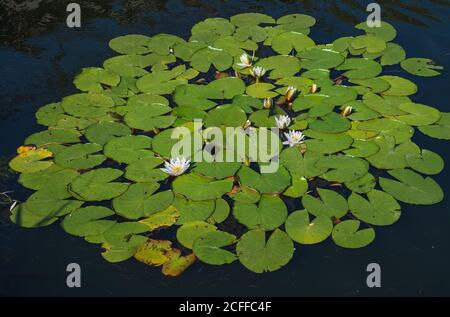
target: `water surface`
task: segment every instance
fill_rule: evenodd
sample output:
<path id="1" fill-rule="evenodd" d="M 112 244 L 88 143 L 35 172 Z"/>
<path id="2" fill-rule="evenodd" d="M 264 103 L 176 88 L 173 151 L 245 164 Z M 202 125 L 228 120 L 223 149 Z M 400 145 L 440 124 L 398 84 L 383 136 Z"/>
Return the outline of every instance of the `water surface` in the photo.
<path id="1" fill-rule="evenodd" d="M 283 296 L 354 295 L 377 296 L 423 295 L 450 295 L 450 200 L 450 170 L 448 166 L 436 179 L 448 196 L 440 204 L 429 206 L 404 205 L 402 217 L 395 225 L 376 229 L 377 238 L 369 247 L 357 250 L 342 249 L 334 245 L 330 239 L 317 246 L 298 246 L 293 259 L 289 264 L 277 272 L 259 275 L 250 272 L 237 262 L 231 265 L 218 267 L 197 263 L 178 278 L 169 278 L 162 275 L 159 270 L 131 260 L 117 264 L 110 264 L 101 257 L 99 247 L 67 234 L 57 224 L 41 229 L 23 229 L 9 222 L 7 208 L 0 211 L 0 295 L 39 296 L 139 295 L 144 296 L 249 295 Z M 152 35 L 164 32 L 187 38 L 193 25 L 208 17 L 227 17 L 244 12 L 261 12 L 277 17 L 291 13 L 306 13 L 317 18 L 317 25 L 312 28 L 311 37 L 318 42 L 330 42 L 339 37 L 358 33 L 352 26 L 366 18 L 365 5 L 369 1 L 247 1 L 189 0 L 153 1 L 149 0 L 111 1 L 78 1 L 82 8 L 82 29 L 70 29 L 65 26 L 65 7 L 70 1 L 21 1 L 4 1 L 0 2 L 0 174 L 0 191 L 14 190 L 14 198 L 25 199 L 28 194 L 16 182 L 18 176 L 7 169 L 7 162 L 27 136 L 45 128 L 36 124 L 34 114 L 39 107 L 76 92 L 71 80 L 82 67 L 101 66 L 104 60 L 116 54 L 108 48 L 107 42 L 113 37 L 131 33 Z M 414 101 L 436 107 L 442 111 L 449 112 L 448 93 L 450 89 L 450 2 L 445 0 L 425 1 L 392 1 L 382 1 L 383 18 L 399 30 L 396 42 L 403 46 L 409 57 L 429 57 L 447 69 L 442 76 L 431 78 L 417 78 L 404 73 L 400 68 L 393 68 L 388 71 L 414 80 L 421 90 L 413 97 Z M 443 156 L 450 167 L 450 147 L 448 142 L 431 139 L 417 132 L 412 141 Z M 67 289 L 65 267 L 73 261 L 82 266 L 82 287 L 78 289 Z M 369 290 L 366 285 L 366 266 L 373 262 L 380 263 L 382 270 L 382 288 Z"/>

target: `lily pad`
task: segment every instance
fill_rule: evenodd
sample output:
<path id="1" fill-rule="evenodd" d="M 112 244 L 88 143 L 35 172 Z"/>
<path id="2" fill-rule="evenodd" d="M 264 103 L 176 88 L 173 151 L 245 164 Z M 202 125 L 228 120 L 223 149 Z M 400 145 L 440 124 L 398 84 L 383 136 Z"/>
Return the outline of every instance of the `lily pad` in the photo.
<path id="1" fill-rule="evenodd" d="M 233 180 L 229 179 L 214 181 L 213 179 L 193 173 L 190 173 L 176 178 L 173 184 L 173 189 L 175 193 L 183 195 L 190 199 L 196 200 L 200 200 L 215 199 L 219 198 L 227 192 L 231 191 Z"/>
<path id="2" fill-rule="evenodd" d="M 329 218 L 333 218 L 333 217 L 338 219 L 344 216 L 348 211 L 348 205 L 346 199 L 336 192 L 327 189 L 319 188 L 318 187 L 317 191 L 321 199 L 308 195 L 304 195 L 302 199 L 302 203 L 306 210 L 310 213 L 317 217 L 320 216 L 325 216 Z"/>
<path id="3" fill-rule="evenodd" d="M 9 162 L 9 166 L 14 170 L 25 174 L 28 173 L 32 173 L 42 171 L 47 169 L 53 165 L 53 161 L 44 161 L 44 159 L 48 158 L 53 156 L 53 153 L 45 149 L 41 148 L 42 149 L 36 149 L 22 153 L 18 155 Z"/>
<path id="4" fill-rule="evenodd" d="M 102 68 L 92 67 L 84 68 L 80 74 L 75 77 L 74 83 L 76 87 L 82 91 L 103 92 L 103 85 L 111 87 L 119 84 L 120 80 L 120 76 L 114 73 L 109 71 Z"/>
<path id="5" fill-rule="evenodd" d="M 78 199 L 88 201 L 97 201 L 108 200 L 118 196 L 127 190 L 129 184 L 120 182 L 112 182 L 123 174 L 121 170 L 109 168 L 99 168 L 85 173 L 76 178 L 69 186 L 69 190 L 72 195 Z"/>
<path id="6" fill-rule="evenodd" d="M 278 35 L 273 38 L 272 43 L 272 49 L 278 53 L 288 55 L 294 48 L 298 52 L 304 51 L 305 49 L 310 48 L 315 46 L 315 42 L 308 36 L 298 32 L 291 31 L 289 32 L 285 32 Z"/>
<path id="7" fill-rule="evenodd" d="M 286 231 L 290 238 L 297 242 L 301 244 L 316 244 L 322 242 L 330 236 L 333 229 L 333 224 L 330 218 L 324 215 L 319 215 L 310 222 L 310 216 L 306 210 L 298 210 L 291 213 L 286 221 L 285 228 L 286 226 Z"/>
<path id="8" fill-rule="evenodd" d="M 113 211 L 105 207 L 99 206 L 90 206 L 88 207 L 82 208 L 75 210 L 65 217 L 62 223 L 63 229 L 68 233 L 73 235 L 82 237 L 87 236 L 98 235 L 102 234 L 111 228 L 117 223 L 113 220 L 107 220 L 101 219 L 114 215 Z"/>
<path id="9" fill-rule="evenodd" d="M 114 198 L 112 202 L 114 210 L 120 215 L 128 219 L 138 219 L 144 217 L 148 217 L 151 215 L 164 210 L 170 206 L 173 200 L 173 195 L 172 191 L 163 191 L 156 193 L 160 185 L 153 183 L 143 183 L 141 184 L 133 184 L 128 187 L 127 191 L 118 197 Z"/>
<path id="10" fill-rule="evenodd" d="M 409 58 L 401 62 L 401 67 L 408 72 L 415 75 L 425 77 L 433 77 L 442 74 L 438 71 L 445 69 L 441 66 L 435 65 L 433 60 L 424 58 Z"/>
<path id="11" fill-rule="evenodd" d="M 232 263 L 236 260 L 236 255 L 222 248 L 232 244 L 236 242 L 236 238 L 234 235 L 221 231 L 217 230 L 209 233 L 202 237 L 200 237 L 194 240 L 193 247 L 194 254 L 203 262 L 214 265 L 220 265 Z"/>
<path id="12" fill-rule="evenodd" d="M 237 202 L 235 204 L 233 213 L 236 219 L 250 229 L 262 229 L 267 231 L 271 231 L 277 228 L 285 222 L 287 217 L 287 209 L 283 201 L 278 196 L 262 195 L 260 200 L 257 205 Z"/>
<path id="13" fill-rule="evenodd" d="M 344 62 L 345 58 L 340 52 L 334 51 L 330 49 L 322 49 L 313 47 L 298 53 L 297 56 L 301 59 L 301 63 L 302 67 L 309 70 L 318 69 L 330 69 L 336 67 L 340 65 Z"/>
<path id="14" fill-rule="evenodd" d="M 424 205 L 431 205 L 440 202 L 443 198 L 443 192 L 440 186 L 430 177 L 424 177 L 410 170 L 403 169 L 394 170 L 388 171 L 389 174 L 399 181 L 381 177 L 379 181 L 381 188 L 398 200 L 411 204 Z"/>
<path id="15" fill-rule="evenodd" d="M 444 168 L 444 162 L 442 158 L 437 154 L 428 150 L 424 149 L 419 153 L 407 153 L 405 159 L 408 166 L 419 172 L 423 174 L 432 175 L 439 174 Z"/>
<path id="16" fill-rule="evenodd" d="M 236 251 L 240 262 L 247 268 L 253 272 L 257 273 L 270 272 L 278 270 L 289 262 L 293 255 L 294 251 L 293 243 L 286 233 L 278 229 L 276 229 L 266 241 L 266 236 L 265 231 L 259 230 L 251 230 L 244 234 L 240 239 L 236 247 Z"/>
<path id="17" fill-rule="evenodd" d="M 401 212 L 401 207 L 393 197 L 385 192 L 374 189 L 370 192 L 367 195 L 368 200 L 353 192 L 348 201 L 350 210 L 351 210 L 352 214 L 360 220 L 366 223 L 379 226 L 384 226 L 391 225 L 400 219 Z"/>
<path id="18" fill-rule="evenodd" d="M 177 231 L 176 236 L 177 234 L 177 239 L 183 246 L 187 248 L 192 249 L 194 241 L 201 237 L 203 237 L 212 232 L 218 230 L 215 226 L 203 221 L 191 221 L 193 222 L 188 222 L 181 226 Z"/>
<path id="19" fill-rule="evenodd" d="M 334 227 L 332 234 L 333 241 L 339 246 L 346 248 L 353 249 L 360 248 L 364 247 L 368 245 L 374 240 L 375 236 L 375 232 L 373 228 L 370 228 L 359 230 L 360 225 L 360 221 L 356 220 L 347 220 L 340 223 Z"/>
<path id="20" fill-rule="evenodd" d="M 143 158 L 149 157 L 153 156 L 153 152 L 149 149 L 152 143 L 152 138 L 142 135 L 131 135 L 129 136 L 117 137 L 107 142 L 104 147 L 104 154 L 108 157 L 120 163 L 131 163 Z"/>
<path id="21" fill-rule="evenodd" d="M 241 170 L 238 172 L 238 176 L 242 184 L 255 189 L 262 193 L 278 193 L 283 191 L 290 183 L 290 176 L 285 168 L 281 167 L 274 173 L 260 174 L 248 167 L 242 166 Z"/>
<path id="22" fill-rule="evenodd" d="M 99 153 L 102 149 L 101 145 L 93 143 L 87 143 L 85 144 L 76 144 L 68 147 L 64 149 L 55 156 L 55 163 L 63 167 L 77 169 L 88 169 L 94 167 L 102 163 L 107 159 L 104 155 Z"/>

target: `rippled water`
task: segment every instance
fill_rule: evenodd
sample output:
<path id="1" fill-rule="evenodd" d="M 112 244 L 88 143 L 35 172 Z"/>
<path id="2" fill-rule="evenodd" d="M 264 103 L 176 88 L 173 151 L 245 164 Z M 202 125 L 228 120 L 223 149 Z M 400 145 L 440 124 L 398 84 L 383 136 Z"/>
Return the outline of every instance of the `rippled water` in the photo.
<path id="1" fill-rule="evenodd" d="M 22 229 L 9 222 L 7 209 L 0 210 L 0 295 L 74 295 L 159 296 L 182 295 L 268 295 L 272 296 L 355 295 L 450 295 L 450 200 L 450 170 L 448 166 L 436 179 L 448 194 L 442 203 L 431 206 L 404 206 L 401 220 L 393 226 L 377 229 L 377 238 L 370 246 L 359 250 L 348 250 L 337 247 L 329 240 L 317 246 L 301 246 L 287 266 L 277 272 L 261 275 L 251 273 L 238 263 L 217 267 L 197 263 L 180 277 L 175 279 L 162 276 L 159 270 L 132 260 L 117 264 L 106 263 L 101 256 L 99 248 L 67 234 L 56 224 L 42 229 Z M 82 8 L 82 29 L 65 28 L 65 7 L 70 1 L 0 1 L 0 191 L 14 190 L 14 198 L 25 198 L 28 194 L 16 184 L 17 176 L 8 170 L 7 163 L 26 136 L 43 129 L 35 123 L 34 112 L 42 105 L 60 100 L 63 96 L 77 92 L 72 83 L 73 76 L 83 67 L 100 66 L 104 60 L 115 55 L 106 45 L 111 38 L 130 33 L 156 34 L 161 32 L 175 34 L 186 38 L 194 24 L 207 17 L 226 17 L 243 12 L 263 12 L 275 17 L 297 12 L 309 14 L 317 18 L 318 22 L 310 35 L 318 42 L 330 42 L 336 38 L 356 33 L 352 26 L 365 19 L 365 1 L 219 1 L 215 0 L 153 1 L 149 0 L 119 1 L 78 1 Z M 429 57 L 447 68 L 443 76 L 421 79 L 413 78 L 421 90 L 412 98 L 417 102 L 432 105 L 448 113 L 448 94 L 450 87 L 450 2 L 446 0 L 424 1 L 392 1 L 382 1 L 383 18 L 394 25 L 399 32 L 396 42 L 403 46 L 410 57 Z M 430 139 L 417 132 L 413 139 L 418 144 L 442 155 L 450 167 L 450 147 L 448 142 Z M 82 266 L 82 289 L 70 289 L 65 286 L 66 265 L 73 261 Z M 366 287 L 366 265 L 372 262 L 380 263 L 382 271 L 382 289 L 370 289 Z M 391 72 L 412 78 L 397 68 L 391 68 Z"/>

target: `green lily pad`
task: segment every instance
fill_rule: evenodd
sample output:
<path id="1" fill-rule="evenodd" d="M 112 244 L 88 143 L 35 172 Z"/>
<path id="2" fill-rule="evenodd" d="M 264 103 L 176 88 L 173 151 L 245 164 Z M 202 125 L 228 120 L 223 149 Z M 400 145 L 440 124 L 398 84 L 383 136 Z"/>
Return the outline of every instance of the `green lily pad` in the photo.
<path id="1" fill-rule="evenodd" d="M 253 272 L 257 273 L 270 272 L 278 270 L 289 262 L 293 255 L 294 251 L 293 243 L 286 233 L 278 229 L 276 229 L 266 241 L 266 236 L 265 231 L 259 230 L 251 230 L 244 234 L 240 239 L 236 247 L 236 251 L 240 262 L 247 268 Z"/>
<path id="2" fill-rule="evenodd" d="M 201 72 L 208 72 L 212 65 L 219 71 L 223 71 L 229 68 L 233 63 L 233 57 L 223 49 L 209 46 L 194 53 L 191 59 L 191 66 L 195 69 Z"/>
<path id="3" fill-rule="evenodd" d="M 247 121 L 247 116 L 243 109 L 237 106 L 233 105 L 222 105 L 224 106 L 219 106 L 211 110 L 206 117 L 204 123 L 206 127 L 216 127 L 223 126 L 234 127 L 241 126 Z"/>
<path id="4" fill-rule="evenodd" d="M 98 144 L 92 143 L 87 143 L 85 144 L 77 144 L 70 146 L 66 148 L 60 152 L 55 156 L 55 163 L 63 167 L 77 169 L 86 169 L 94 167 L 102 163 L 107 159 L 104 155 L 97 153 L 102 150 L 102 146 Z"/>
<path id="5" fill-rule="evenodd" d="M 404 49 L 399 45 L 395 43 L 387 43 L 387 46 L 381 57 L 380 62 L 382 66 L 389 66 L 398 64 L 402 62 L 406 57 L 406 53 Z"/>
<path id="6" fill-rule="evenodd" d="M 394 27 L 390 24 L 384 21 L 380 21 L 380 27 L 373 27 L 369 26 L 366 22 L 362 22 L 354 27 L 361 30 L 364 30 L 367 34 L 371 34 L 376 36 L 382 39 L 387 42 L 394 40 L 397 34 L 397 32 Z"/>
<path id="7" fill-rule="evenodd" d="M 111 109 L 115 105 L 113 100 L 109 97 L 103 94 L 99 93 L 93 93 L 82 93 L 76 94 L 63 98 L 61 102 L 61 105 L 65 112 L 71 115 L 78 117 L 94 118 L 99 117 L 105 116 Z"/>
<path id="8" fill-rule="evenodd" d="M 192 249 L 194 241 L 201 237 L 205 237 L 208 233 L 213 232 L 218 229 L 213 225 L 203 221 L 191 221 L 193 222 L 188 222 L 179 227 L 176 234 L 178 240 L 183 246 L 187 248 Z"/>
<path id="9" fill-rule="evenodd" d="M 374 240 L 375 236 L 375 232 L 373 228 L 370 228 L 359 230 L 360 225 L 360 221 L 356 220 L 346 220 L 336 225 L 333 230 L 332 235 L 333 241 L 339 246 L 346 248 L 353 249 L 360 248 L 364 247 L 368 245 Z"/>
<path id="10" fill-rule="evenodd" d="M 190 38 L 191 42 L 193 40 L 202 41 L 208 43 L 212 43 L 216 39 L 222 36 L 232 35 L 235 29 L 234 25 L 226 19 L 222 18 L 208 18 L 200 22 L 193 26 L 192 31 L 191 29 L 192 37 Z"/>
<path id="11" fill-rule="evenodd" d="M 230 213 L 230 207 L 227 201 L 223 199 L 217 199 L 215 202 L 215 207 L 214 211 L 209 217 L 207 220 L 208 223 L 214 224 L 218 224 L 224 222 L 228 217 Z"/>
<path id="12" fill-rule="evenodd" d="M 26 138 L 24 144 L 33 144 L 39 146 L 50 144 L 67 144 L 76 143 L 80 142 L 80 134 L 77 130 L 59 129 L 50 129 L 35 133 Z"/>
<path id="13" fill-rule="evenodd" d="M 262 59 L 257 62 L 256 66 L 264 67 L 266 70 L 270 70 L 269 78 L 274 79 L 282 78 L 292 76 L 299 72 L 301 68 L 301 64 L 299 60 L 295 57 L 291 56 L 280 55 L 278 56 L 274 56 Z"/>
<path id="14" fill-rule="evenodd" d="M 122 54 L 145 54 L 151 52 L 151 49 L 147 46 L 150 42 L 151 38 L 147 36 L 143 35 L 135 34 L 129 34 L 131 35 L 120 36 L 113 39 L 109 42 L 109 46 L 115 51 Z"/>
<path id="15" fill-rule="evenodd" d="M 418 129 L 423 133 L 429 136 L 434 138 L 446 140 L 450 140 L 450 114 L 448 113 L 441 113 L 441 119 L 434 124 L 433 125 L 423 126 L 419 126 Z"/>
<path id="16" fill-rule="evenodd" d="M 151 105 L 143 105 L 139 107 L 132 108 L 125 116 L 124 121 L 129 127 L 146 131 L 152 130 L 158 128 L 166 128 L 172 125 L 177 117 L 173 116 L 165 115 L 172 110 L 169 106 L 161 104 L 153 104 Z"/>
<path id="17" fill-rule="evenodd" d="M 183 39 L 177 36 L 169 34 L 159 34 L 157 35 L 152 37 L 148 43 L 149 44 L 147 44 L 151 51 L 161 55 L 166 55 L 170 54 L 172 50 L 177 44 L 186 42 Z"/>
<path id="18" fill-rule="evenodd" d="M 112 139 L 116 137 L 130 135 L 132 130 L 124 124 L 117 122 L 112 122 L 104 121 L 95 124 L 86 129 L 85 134 L 86 138 L 92 143 L 103 145 Z"/>
<path id="19" fill-rule="evenodd" d="M 345 62 L 340 65 L 335 69 L 340 70 L 347 70 L 343 75 L 351 79 L 367 79 L 374 78 L 380 74 L 382 70 L 382 68 L 380 64 L 374 61 L 368 59 L 362 58 L 350 58 L 345 60 Z"/>
<path id="20" fill-rule="evenodd" d="M 174 200 L 173 205 L 179 210 L 180 216 L 176 224 L 182 224 L 194 221 L 204 221 L 208 219 L 213 213 L 215 209 L 215 200 L 210 200 L 194 201 L 189 199 L 185 199 L 183 196 L 177 195 Z"/>
<path id="21" fill-rule="evenodd" d="M 409 58 L 401 62 L 401 67 L 408 72 L 415 75 L 425 77 L 433 77 L 442 74 L 438 71 L 445 69 L 441 66 L 435 65 L 433 60 L 424 58 Z"/>
<path id="22" fill-rule="evenodd" d="M 77 75 L 74 80 L 74 85 L 82 91 L 103 92 L 103 85 L 110 86 L 110 87 L 119 85 L 120 80 L 120 76 L 114 73 L 109 71 L 102 68 L 94 67 L 87 68 L 83 68 L 80 74 Z"/>
<path id="23" fill-rule="evenodd" d="M 354 141 L 352 137 L 346 134 L 342 133 L 327 133 L 311 130 L 307 130 L 303 132 L 306 136 L 312 138 L 305 141 L 307 146 L 308 150 L 319 153 L 326 154 L 332 154 L 349 148 Z"/>
<path id="24" fill-rule="evenodd" d="M 272 91 L 275 87 L 274 85 L 267 83 L 256 83 L 247 87 L 246 92 L 248 95 L 253 97 L 260 98 L 272 98 L 278 95 L 278 93 L 273 91 Z"/>
<path id="25" fill-rule="evenodd" d="M 414 129 L 405 123 L 401 121 L 384 118 L 382 119 L 375 119 L 363 122 L 357 126 L 358 130 L 372 131 L 376 133 L 381 136 L 390 136 L 395 138 L 395 143 L 398 144 L 402 143 L 410 139 L 414 133 Z"/>
<path id="26" fill-rule="evenodd" d="M 190 199 L 195 200 L 200 200 L 215 199 L 219 198 L 227 192 L 231 191 L 233 180 L 229 179 L 214 181 L 213 179 L 193 173 L 183 175 L 176 178 L 173 183 L 173 189 L 175 193 L 183 195 Z"/>
<path id="27" fill-rule="evenodd" d="M 242 13 L 233 16 L 230 18 L 230 22 L 237 26 L 255 25 L 262 24 L 271 24 L 275 23 L 275 19 L 268 15 L 259 13 Z"/>
<path id="28" fill-rule="evenodd" d="M 236 260 L 236 255 L 222 248 L 235 243 L 236 239 L 234 235 L 221 231 L 214 231 L 205 235 L 194 240 L 193 247 L 194 254 L 203 262 L 214 265 L 220 265 L 232 263 Z"/>
<path id="29" fill-rule="evenodd" d="M 379 226 L 384 226 L 391 225 L 397 221 L 401 215 L 401 208 L 397 201 L 390 195 L 382 191 L 376 190 L 375 189 L 370 192 L 367 195 L 368 200 L 355 193 L 351 194 L 348 201 L 350 210 L 351 210 L 352 214 L 360 220 L 366 223 Z"/>
<path id="30" fill-rule="evenodd" d="M 291 32 L 285 32 L 275 36 L 272 41 L 272 49 L 278 53 L 288 55 L 294 48 L 298 53 L 304 50 L 315 46 L 315 42 L 311 38 L 306 35 L 302 33 L 290 31 Z"/>
<path id="31" fill-rule="evenodd" d="M 125 193 L 113 199 L 112 204 L 116 213 L 128 219 L 138 219 L 143 217 L 147 217 L 151 215 L 164 210 L 170 206 L 173 200 L 173 195 L 172 191 L 163 191 L 156 193 L 160 185 L 156 183 L 139 183 L 130 185 Z"/>
<path id="32" fill-rule="evenodd" d="M 145 224 L 151 231 L 165 227 L 169 227 L 175 224 L 180 215 L 178 210 L 172 205 L 164 210 L 156 213 L 146 218 L 139 221 L 139 223 Z"/>
<path id="33" fill-rule="evenodd" d="M 36 190 L 52 187 L 53 188 L 60 187 L 64 187 L 80 175 L 78 172 L 72 169 L 63 168 L 63 167 L 54 164 L 49 167 L 43 170 L 29 173 L 22 172 L 19 178 L 19 182 L 25 187 Z M 31 163 L 27 163 L 28 167 L 34 165 Z"/>
<path id="34" fill-rule="evenodd" d="M 104 154 L 108 157 L 120 163 L 131 163 L 140 159 L 153 156 L 153 152 L 149 149 L 152 143 L 152 138 L 142 135 L 131 135 L 129 136 L 117 137 L 107 142 L 104 147 Z"/>
<path id="35" fill-rule="evenodd" d="M 379 151 L 371 156 L 367 157 L 368 162 L 375 167 L 379 169 L 399 169 L 407 167 L 406 156 L 412 154 L 419 154 L 420 152 L 419 148 L 414 143 L 410 141 L 406 141 L 397 146 L 395 144 L 394 137 L 389 137 L 381 138 L 382 137 L 374 139 L 376 143 L 379 147 Z"/>
<path id="36" fill-rule="evenodd" d="M 371 191 L 375 188 L 376 184 L 377 183 L 375 178 L 372 174 L 368 173 L 365 174 L 365 175 L 357 179 L 350 182 L 346 182 L 345 185 L 347 188 L 356 193 L 365 194 Z"/>
<path id="37" fill-rule="evenodd" d="M 345 58 L 341 53 L 330 49 L 321 49 L 313 47 L 298 53 L 297 56 L 301 59 L 301 63 L 302 67 L 309 70 L 318 69 L 329 69 L 334 68 L 340 65 L 344 62 Z"/>
<path id="38" fill-rule="evenodd" d="M 399 109 L 403 111 L 408 114 L 398 116 L 395 118 L 406 123 L 410 125 L 417 126 L 425 126 L 430 125 L 438 121 L 441 117 L 440 111 L 432 107 L 420 104 L 414 103 L 403 103 L 398 106 Z"/>
<path id="39" fill-rule="evenodd" d="M 302 199 L 302 203 L 305 209 L 310 213 L 317 217 L 321 215 L 329 218 L 333 218 L 333 217 L 338 219 L 344 216 L 348 211 L 348 205 L 346 199 L 336 192 L 328 189 L 318 188 L 317 191 L 321 199 L 308 195 L 304 195 Z"/>
<path id="40" fill-rule="evenodd" d="M 349 130 L 351 126 L 350 122 L 346 119 L 334 112 L 331 112 L 314 121 L 309 124 L 309 128 L 322 132 L 329 133 L 340 133 Z"/>
<path id="41" fill-rule="evenodd" d="M 129 164 L 126 169 L 124 177 L 135 182 L 148 183 L 154 183 L 166 179 L 169 175 L 157 168 L 165 162 L 161 158 L 153 157 L 143 157 Z"/>
<path id="42" fill-rule="evenodd" d="M 169 94 L 173 92 L 177 86 L 182 85 L 187 83 L 187 79 L 177 79 L 177 77 L 183 74 L 186 70 L 186 66 L 180 65 L 170 70 L 163 70 L 156 72 L 150 73 L 140 78 L 136 81 L 136 85 L 139 90 L 144 93 L 155 94 Z"/>
<path id="43" fill-rule="evenodd" d="M 301 244 L 316 244 L 321 242 L 328 238 L 331 234 L 333 229 L 333 224 L 330 218 L 323 215 L 319 215 L 310 222 L 310 216 L 306 210 L 297 210 L 290 214 L 287 220 L 285 225 L 287 233 L 292 240 Z"/>
<path id="44" fill-rule="evenodd" d="M 307 192 L 308 188 L 308 183 L 306 179 L 306 178 L 294 174 L 291 179 L 292 185 L 287 188 L 283 193 L 284 196 L 295 198 L 298 198 L 302 196 Z"/>
<path id="45" fill-rule="evenodd" d="M 77 236 L 82 237 L 102 234 L 111 228 L 117 223 L 113 220 L 107 220 L 101 219 L 114 215 L 113 211 L 105 207 L 99 206 L 90 206 L 88 207 L 82 208 L 75 210 L 65 217 L 61 224 L 64 230 L 68 233 Z"/>
<path id="46" fill-rule="evenodd" d="M 344 151 L 345 154 L 352 156 L 361 157 L 363 158 L 371 156 L 375 154 L 379 151 L 380 147 L 378 146 L 376 142 L 369 140 L 358 140 L 358 139 L 353 142 L 352 147 L 352 148 L 345 150 Z"/>
<path id="47" fill-rule="evenodd" d="M 290 185 L 290 176 L 288 172 L 285 168 L 281 167 L 274 173 L 261 174 L 257 172 L 246 166 L 242 166 L 238 174 L 241 184 L 255 189 L 262 193 L 278 193 L 283 192 L 284 189 Z"/>
<path id="48" fill-rule="evenodd" d="M 33 173 L 45 170 L 53 165 L 53 161 L 44 161 L 44 159 L 52 157 L 53 153 L 45 149 L 41 148 L 42 149 L 37 149 L 25 152 L 18 155 L 9 162 L 9 166 L 14 170 L 25 174 L 28 173 Z"/>
<path id="49" fill-rule="evenodd" d="M 431 205 L 440 202 L 443 198 L 443 192 L 440 186 L 430 177 L 424 177 L 410 170 L 404 169 L 387 171 L 391 176 L 395 177 L 398 181 L 382 177 L 378 180 L 382 189 L 398 200 L 411 204 L 424 205 Z"/>
<path id="50" fill-rule="evenodd" d="M 391 88 L 386 91 L 383 92 L 383 95 L 392 96 L 408 96 L 416 93 L 417 91 L 417 86 L 412 82 L 408 80 L 401 77 L 396 76 L 392 76 L 384 75 L 386 76 L 381 76 L 380 78 L 388 82 L 391 86 Z"/>
<path id="51" fill-rule="evenodd" d="M 423 174 L 432 175 L 439 174 L 444 168 L 444 162 L 442 158 L 437 154 L 428 150 L 424 149 L 419 153 L 408 153 L 405 158 L 408 166 L 419 172 Z"/>
<path id="52" fill-rule="evenodd" d="M 257 205 L 238 202 L 235 202 L 233 214 L 238 221 L 250 229 L 262 229 L 268 231 L 276 229 L 286 221 L 287 215 L 287 209 L 283 201 L 278 196 L 262 195 L 260 200 Z"/>
<path id="53" fill-rule="evenodd" d="M 344 155 L 332 155 L 319 159 L 316 165 L 320 168 L 325 168 L 330 169 L 321 176 L 329 181 L 340 182 L 338 183 L 350 182 L 364 175 L 368 172 L 369 168 L 369 164 L 363 159 L 356 157 Z"/>
<path id="54" fill-rule="evenodd" d="M 16 205 L 10 216 L 11 221 L 22 227 L 30 228 L 47 226 L 57 221 L 59 217 L 63 216 L 79 208 L 83 205 L 82 201 L 68 199 L 70 196 L 65 187 L 59 187 L 55 188 L 44 188 L 39 190 L 34 193 L 23 203 Z"/>
<path id="55" fill-rule="evenodd" d="M 351 47 L 354 49 L 358 50 L 363 49 L 369 53 L 378 53 L 384 51 L 386 48 L 386 41 L 383 39 L 379 37 L 372 35 L 362 35 L 354 38 L 351 43 Z"/>
<path id="56" fill-rule="evenodd" d="M 75 198 L 86 201 L 99 201 L 108 200 L 118 196 L 125 192 L 128 187 L 128 183 L 116 182 L 112 182 L 123 174 L 121 170 L 109 168 L 100 168 L 84 173 L 74 180 L 69 186 L 69 191 Z"/>

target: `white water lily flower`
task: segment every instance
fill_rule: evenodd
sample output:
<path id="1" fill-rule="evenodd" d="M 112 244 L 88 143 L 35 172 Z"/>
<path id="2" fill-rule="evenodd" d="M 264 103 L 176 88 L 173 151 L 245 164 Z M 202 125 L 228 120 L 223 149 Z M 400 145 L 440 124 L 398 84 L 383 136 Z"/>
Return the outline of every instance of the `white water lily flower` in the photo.
<path id="1" fill-rule="evenodd" d="M 170 159 L 170 161 L 166 161 L 165 163 L 165 167 L 160 169 L 164 172 L 172 176 L 178 176 L 182 174 L 189 168 L 190 164 L 190 160 L 183 157 L 181 159 L 177 157 L 176 159 Z"/>
<path id="2" fill-rule="evenodd" d="M 278 128 L 281 129 L 285 129 L 291 124 L 291 120 L 289 116 L 287 115 L 280 115 L 279 117 L 275 117 L 275 120 Z"/>
<path id="3" fill-rule="evenodd" d="M 266 69 L 265 68 L 260 66 L 255 66 L 257 67 L 253 67 L 250 72 L 253 77 L 260 78 L 265 75 L 266 71 Z"/>
<path id="4" fill-rule="evenodd" d="M 305 137 L 303 133 L 299 131 L 289 130 L 289 132 L 284 134 L 287 140 L 283 142 L 284 145 L 288 145 L 291 147 L 296 146 L 294 145 L 300 144 L 304 142 Z"/>
<path id="5" fill-rule="evenodd" d="M 238 66 L 244 68 L 251 67 L 252 65 L 252 57 L 245 53 L 244 53 L 240 55 L 240 59 L 241 63 L 237 63 Z"/>
<path id="6" fill-rule="evenodd" d="M 297 91 L 297 90 L 298 89 L 293 86 L 289 86 L 286 91 L 285 96 L 288 101 L 291 101 L 293 97 Z"/>

